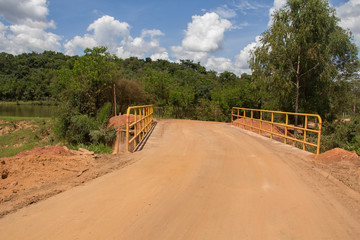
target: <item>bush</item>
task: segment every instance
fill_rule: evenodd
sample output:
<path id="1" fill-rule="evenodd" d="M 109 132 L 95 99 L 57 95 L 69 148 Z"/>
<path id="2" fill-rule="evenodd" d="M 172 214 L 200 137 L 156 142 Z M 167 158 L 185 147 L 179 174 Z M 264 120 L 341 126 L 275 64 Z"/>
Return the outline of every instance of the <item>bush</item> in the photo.
<path id="1" fill-rule="evenodd" d="M 114 141 L 116 137 L 116 129 L 112 127 L 108 128 L 104 127 L 100 127 L 102 128 L 95 130 L 91 130 L 89 134 L 91 138 L 91 142 L 95 144 L 101 143 L 105 143 L 108 144 Z"/>
<path id="2" fill-rule="evenodd" d="M 71 121 L 69 131 L 68 139 L 70 143 L 90 143 L 91 141 L 90 133 L 92 130 L 97 128 L 97 124 L 95 120 L 86 115 L 76 115 L 71 118 Z"/>
<path id="3" fill-rule="evenodd" d="M 321 143 L 321 148 L 322 152 L 338 147 L 347 150 L 352 151 L 356 151 L 359 156 L 360 154 L 360 115 L 359 115 L 352 118 L 349 122 L 339 121 L 335 121 L 331 123 L 325 123 L 324 126 L 322 138 Z"/>
<path id="4" fill-rule="evenodd" d="M 103 107 L 99 109 L 97 114 L 94 118 L 86 114 L 80 114 L 73 109 L 68 111 L 67 108 L 64 108 L 59 118 L 55 131 L 59 139 L 64 141 L 69 144 L 74 145 L 83 144 L 87 145 L 96 144 L 109 144 L 115 140 L 116 136 L 116 129 L 112 127 L 113 128 L 107 128 L 107 122 L 110 116 L 111 112 L 111 103 L 105 103 Z"/>
<path id="5" fill-rule="evenodd" d="M 112 107 L 111 103 L 108 102 L 104 104 L 103 107 L 100 108 L 97 114 L 97 122 L 99 126 L 105 126 L 107 124 L 107 120 L 108 121 L 112 111 L 111 108 Z"/>

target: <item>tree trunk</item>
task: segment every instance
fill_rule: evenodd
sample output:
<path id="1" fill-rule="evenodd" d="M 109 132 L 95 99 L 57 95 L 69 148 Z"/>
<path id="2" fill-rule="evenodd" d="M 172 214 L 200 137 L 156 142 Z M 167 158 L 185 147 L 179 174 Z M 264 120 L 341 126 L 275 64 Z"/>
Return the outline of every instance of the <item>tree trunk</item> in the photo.
<path id="1" fill-rule="evenodd" d="M 295 109 L 295 113 L 298 113 L 299 99 L 300 80 L 300 62 L 301 58 L 300 54 L 301 52 L 301 48 L 299 48 L 298 55 L 297 71 L 296 76 L 296 92 Z M 298 117 L 299 116 L 295 115 L 295 126 L 297 126 L 298 122 Z"/>
<path id="2" fill-rule="evenodd" d="M 355 115 L 356 112 L 356 102 L 354 102 L 353 111 Z"/>
<path id="3" fill-rule="evenodd" d="M 296 81 L 296 93 L 295 108 L 295 113 L 298 113 L 299 101 L 299 96 L 300 84 L 300 80 L 299 76 L 297 76 Z M 298 117 L 299 116 L 295 115 L 295 127 L 298 123 Z"/>

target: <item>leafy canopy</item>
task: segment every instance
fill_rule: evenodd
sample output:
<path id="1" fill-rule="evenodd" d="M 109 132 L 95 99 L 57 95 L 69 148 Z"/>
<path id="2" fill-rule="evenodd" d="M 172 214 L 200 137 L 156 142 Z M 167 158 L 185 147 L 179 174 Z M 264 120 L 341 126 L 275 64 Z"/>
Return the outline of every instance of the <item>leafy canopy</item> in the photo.
<path id="1" fill-rule="evenodd" d="M 250 65 L 253 71 L 253 77 L 258 83 L 259 88 L 263 93 L 263 102 L 264 108 L 270 108 L 288 111 L 296 111 L 317 112 L 324 116 L 331 112 L 332 104 L 331 96 L 333 89 L 340 81 L 347 80 L 358 69 L 357 46 L 351 42 L 351 34 L 343 29 L 338 24 L 339 20 L 335 15 L 335 9 L 330 7 L 327 0 L 289 0 L 284 8 L 280 9 L 274 13 L 272 26 L 263 33 L 260 46 L 256 48 L 252 55 Z"/>

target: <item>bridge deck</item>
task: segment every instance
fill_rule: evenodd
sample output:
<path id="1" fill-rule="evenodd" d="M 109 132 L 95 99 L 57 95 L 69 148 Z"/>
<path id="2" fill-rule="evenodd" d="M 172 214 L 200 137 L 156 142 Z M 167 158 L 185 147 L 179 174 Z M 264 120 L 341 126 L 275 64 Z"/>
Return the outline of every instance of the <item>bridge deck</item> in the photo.
<path id="1" fill-rule="evenodd" d="M 349 191 L 345 186 L 330 181 L 310 165 L 307 159 L 308 153 L 241 130 L 228 124 L 182 120 L 164 120 L 159 122 L 143 150 L 132 155 L 137 161 L 129 166 L 24 209 L 0 219 L 0 239 L 176 239 L 357 239 L 360 235 L 360 212 L 352 207 L 360 201 L 359 195 Z"/>

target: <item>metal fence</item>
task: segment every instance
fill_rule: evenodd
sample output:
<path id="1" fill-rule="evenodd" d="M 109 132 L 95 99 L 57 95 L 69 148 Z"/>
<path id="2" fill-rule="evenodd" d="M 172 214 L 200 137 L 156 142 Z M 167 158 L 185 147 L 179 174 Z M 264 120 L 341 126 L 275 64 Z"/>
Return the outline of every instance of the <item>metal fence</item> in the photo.
<path id="1" fill-rule="evenodd" d="M 242 108 L 232 107 L 231 120 L 233 125 L 258 133 L 258 134 L 267 136 L 271 138 L 283 139 L 285 144 L 292 144 L 307 151 L 307 146 L 312 147 L 316 149 L 316 154 L 319 154 L 320 148 L 320 144 L 322 121 L 320 116 L 316 114 L 295 113 L 287 112 Z M 300 123 L 295 125 L 295 122 Z"/>
<path id="2" fill-rule="evenodd" d="M 134 106 L 127 108 L 126 135 L 126 152 L 133 152 L 136 148 L 136 147 L 143 139 L 146 135 L 150 129 L 153 123 L 153 105 L 146 105 L 142 106 Z"/>

